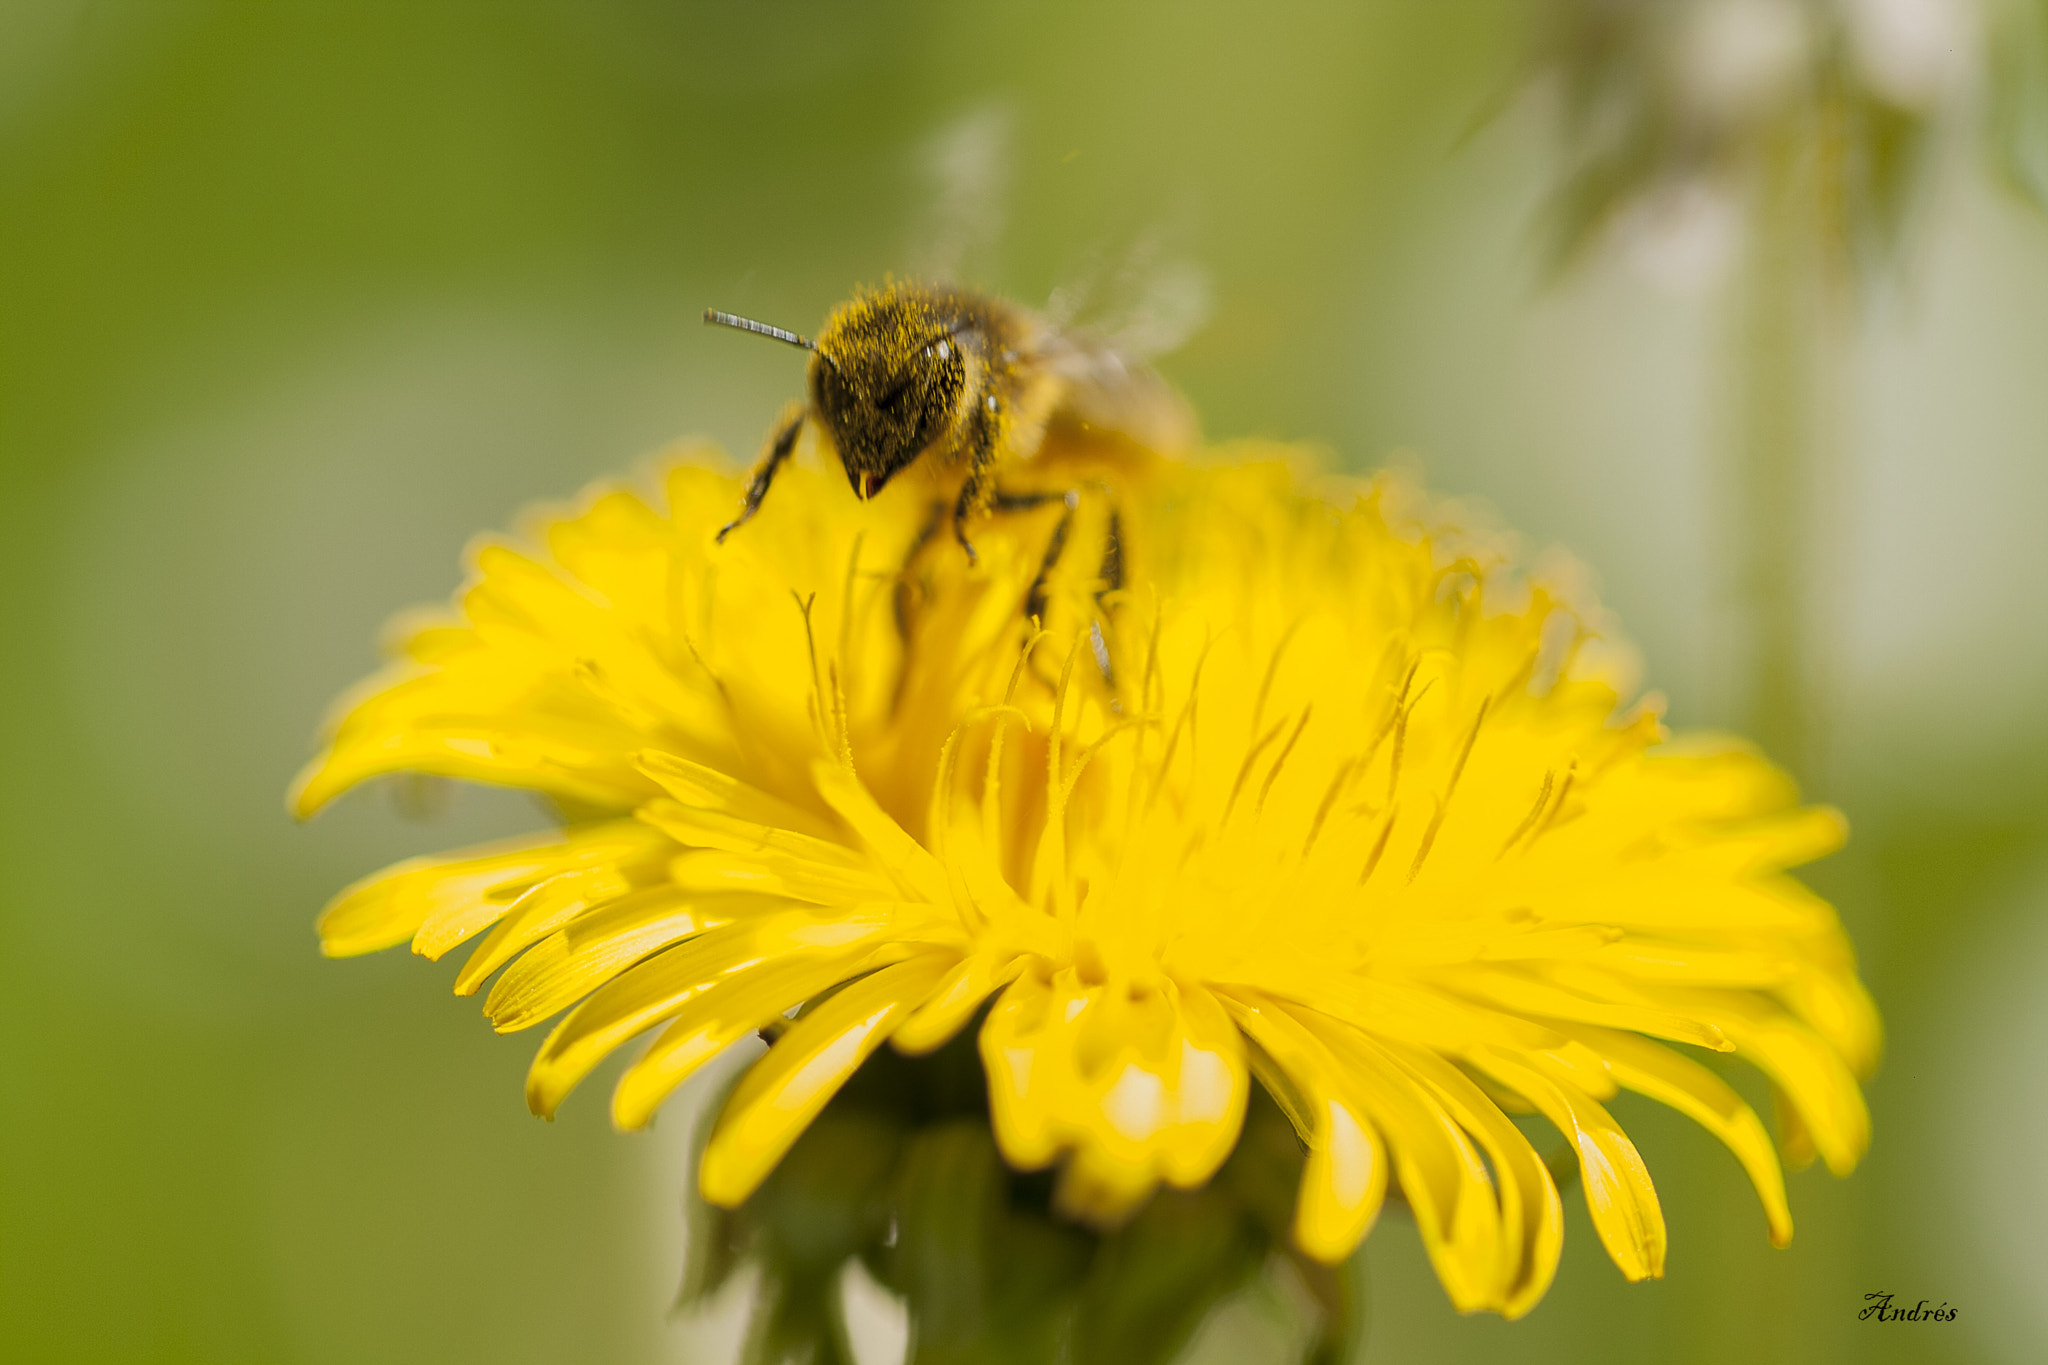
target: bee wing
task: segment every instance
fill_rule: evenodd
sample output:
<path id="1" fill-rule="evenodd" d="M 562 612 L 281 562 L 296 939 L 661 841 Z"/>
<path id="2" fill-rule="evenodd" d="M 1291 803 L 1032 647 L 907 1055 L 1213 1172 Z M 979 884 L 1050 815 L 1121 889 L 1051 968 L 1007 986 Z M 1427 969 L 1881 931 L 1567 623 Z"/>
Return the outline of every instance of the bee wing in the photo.
<path id="1" fill-rule="evenodd" d="M 964 271 L 994 248 L 1003 231 L 1012 169 L 1013 106 L 1005 100 L 991 100 L 975 106 L 945 124 L 920 144 L 916 156 L 917 169 L 926 186 L 927 205 L 914 232 L 908 257 L 917 278 L 934 283 L 957 283 L 965 278 Z"/>
<path id="2" fill-rule="evenodd" d="M 1054 291 L 1043 315 L 1060 329 L 1100 339 L 1101 345 L 1134 359 L 1148 359 L 1177 349 L 1206 322 L 1212 301 L 1208 274 L 1190 258 L 1168 250 L 1162 233 L 1156 230 L 1137 239 L 1111 263 L 1098 253 L 1069 283 Z"/>
<path id="3" fill-rule="evenodd" d="M 1192 449 L 1200 434 L 1192 411 L 1174 388 L 1144 361 L 1177 348 L 1201 326 L 1209 311 L 1210 291 L 1207 273 L 1185 257 L 1169 253 L 1157 232 L 1138 239 L 1110 269 L 1098 260 L 1073 283 L 1056 290 L 1044 314 L 1049 334 L 1041 349 L 1042 360 L 1065 384 L 1062 406 L 1079 420 L 1121 432 L 1161 454 L 1180 454 Z"/>
<path id="4" fill-rule="evenodd" d="M 1064 383 L 1059 407 L 1082 422 L 1123 433 L 1141 445 L 1165 455 L 1183 455 L 1197 444 L 1200 432 L 1191 407 L 1162 375 L 1129 353 L 1092 334 L 1050 330 L 1038 353 L 1044 366 Z"/>

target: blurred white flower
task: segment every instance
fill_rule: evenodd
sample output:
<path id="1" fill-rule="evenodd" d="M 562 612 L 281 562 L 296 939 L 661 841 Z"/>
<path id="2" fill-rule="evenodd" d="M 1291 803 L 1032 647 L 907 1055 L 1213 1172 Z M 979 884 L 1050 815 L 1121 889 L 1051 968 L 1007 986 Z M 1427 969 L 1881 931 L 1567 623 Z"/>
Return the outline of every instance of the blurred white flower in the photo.
<path id="1" fill-rule="evenodd" d="M 1849 48 L 1861 76 L 1875 91 L 1903 106 L 1925 109 L 1960 87 L 1970 72 L 1978 40 L 1977 15 L 1969 0 L 1840 0 Z"/>
<path id="2" fill-rule="evenodd" d="M 1725 185 L 1699 175 L 1673 179 L 1645 191 L 1624 208 L 1613 223 L 1614 244 L 1631 267 L 1649 282 L 1669 293 L 1686 297 L 1699 296 L 1723 280 L 1734 262 L 1742 237 L 1743 207 L 1736 193 Z"/>
<path id="3" fill-rule="evenodd" d="M 1806 70 L 1813 37 L 1803 7 L 1792 0 L 1707 0 L 1693 6 L 1679 28 L 1675 57 L 1678 84 L 1690 113 L 1707 124 L 1720 125 L 1743 123 L 1766 113 L 1797 86 Z"/>

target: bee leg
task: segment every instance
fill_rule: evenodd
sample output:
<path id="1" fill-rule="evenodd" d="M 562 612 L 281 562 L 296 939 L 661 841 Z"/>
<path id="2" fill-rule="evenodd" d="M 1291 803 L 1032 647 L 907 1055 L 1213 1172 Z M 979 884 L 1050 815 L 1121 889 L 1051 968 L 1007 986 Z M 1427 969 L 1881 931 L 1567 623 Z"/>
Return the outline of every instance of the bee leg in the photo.
<path id="1" fill-rule="evenodd" d="M 1102 585 L 1095 594 L 1098 605 L 1110 594 L 1120 590 L 1124 581 L 1122 531 L 1120 511 L 1113 506 L 1109 512 L 1104 551 L 1099 570 L 1099 579 Z"/>
<path id="2" fill-rule="evenodd" d="M 921 556 L 937 534 L 943 514 L 943 503 L 934 502 L 927 520 L 906 555 L 895 585 L 893 606 L 896 629 L 901 642 L 907 646 L 910 640 L 911 619 L 921 593 L 921 585 L 914 581 L 913 573 Z"/>
<path id="3" fill-rule="evenodd" d="M 978 556 L 966 533 L 966 521 L 971 514 L 989 510 L 1001 495 L 993 488 L 991 470 L 996 461 L 1006 423 L 996 396 L 984 395 L 983 399 L 975 404 L 964 445 L 969 471 L 962 485 L 953 513 L 953 531 L 971 566 L 978 565 Z"/>
<path id="4" fill-rule="evenodd" d="M 984 501 L 984 488 L 985 484 L 983 467 L 977 466 L 963 482 L 952 516 L 954 536 L 966 555 L 970 566 L 978 565 L 978 555 L 966 533 L 965 525 L 968 514 Z"/>
<path id="5" fill-rule="evenodd" d="M 1024 612 L 1027 619 L 1043 625 L 1049 604 L 1048 579 L 1065 550 L 1080 499 L 1080 488 L 1057 492 L 1038 491 L 1018 493 L 997 489 L 988 498 L 991 512 L 1014 513 L 1032 510 L 1056 500 L 1065 506 L 1047 542 L 1039 568 L 1025 597 Z M 1123 586 L 1124 576 L 1121 513 L 1112 501 L 1108 516 L 1097 588 L 1093 595 L 1098 612 L 1089 627 L 1089 645 L 1096 665 L 1106 684 L 1115 689 L 1115 674 L 1103 625 L 1107 615 L 1105 599 Z"/>
<path id="6" fill-rule="evenodd" d="M 1108 615 L 1103 599 L 1121 587 L 1123 579 L 1120 514 L 1110 510 L 1098 587 L 1093 595 L 1097 610 L 1088 623 L 1088 643 L 1093 662 L 1111 694 L 1110 709 L 1120 714 L 1123 707 L 1115 695 L 1117 678 L 1104 627 Z M 1065 506 L 1049 537 L 1038 571 L 1025 597 L 1024 614 L 1038 629 L 1044 626 L 1049 605 L 1048 579 L 1066 550 L 1080 496 L 1078 489 L 1061 494 L 1029 495 L 1031 506 L 1058 498 Z M 1057 685 L 1041 672 L 1039 676 L 1049 687 Z"/>
<path id="7" fill-rule="evenodd" d="M 1053 501 L 1065 501 L 1066 509 L 1053 532 L 1040 567 L 1028 594 L 1025 615 L 1029 618 L 1043 619 L 1046 602 L 1045 590 L 1048 573 L 1058 559 L 1069 531 L 1076 500 L 1072 491 L 1064 493 L 1041 491 L 1018 493 L 998 489 L 993 493 L 990 503 L 990 511 L 1000 514 L 1013 514 L 1031 511 Z"/>
<path id="8" fill-rule="evenodd" d="M 1048 578 L 1063 553 L 1078 503 L 1078 494 L 1072 490 L 1064 494 L 1024 495 L 1033 498 L 1033 506 L 1059 497 L 1065 503 L 1064 509 L 1049 538 L 1038 571 L 1025 598 L 1025 616 L 1044 623 L 1048 604 Z"/>
<path id="9" fill-rule="evenodd" d="M 912 673 L 910 662 L 915 646 L 914 633 L 918 612 L 927 599 L 929 570 L 921 562 L 937 536 L 945 514 L 944 502 L 935 500 L 923 526 L 911 544 L 897 573 L 893 591 L 893 616 L 899 644 L 903 651 L 902 663 L 897 672 L 889 709 L 892 717 L 901 711 Z"/>
<path id="10" fill-rule="evenodd" d="M 1096 619 L 1090 622 L 1090 642 L 1096 664 L 1105 681 L 1113 691 L 1117 684 L 1102 623 L 1108 616 L 1104 598 L 1120 589 L 1123 583 L 1123 550 L 1120 512 L 1113 506 L 1108 515 L 1104 550 L 1098 573 L 1098 579 L 1101 585 L 1094 594 L 1097 610 Z M 1113 709 L 1121 709 L 1114 702 Z"/>
<path id="11" fill-rule="evenodd" d="M 792 453 L 806 416 L 805 412 L 799 410 L 778 429 L 767 454 L 752 474 L 739 516 L 719 530 L 715 539 L 722 544 L 729 533 L 745 523 L 757 512 L 777 472 Z"/>
<path id="12" fill-rule="evenodd" d="M 1032 510 L 1047 503 L 1064 499 L 1067 494 L 1051 492 L 1037 492 L 1015 493 L 999 489 L 992 496 L 990 510 L 997 513 L 1014 513 Z"/>

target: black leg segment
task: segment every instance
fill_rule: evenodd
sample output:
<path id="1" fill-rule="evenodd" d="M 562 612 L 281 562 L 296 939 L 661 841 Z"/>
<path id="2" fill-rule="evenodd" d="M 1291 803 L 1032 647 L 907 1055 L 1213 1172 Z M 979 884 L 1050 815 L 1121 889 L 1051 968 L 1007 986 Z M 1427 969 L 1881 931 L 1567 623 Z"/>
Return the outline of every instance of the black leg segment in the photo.
<path id="1" fill-rule="evenodd" d="M 956 539 L 965 553 L 970 565 L 978 565 L 978 556 L 966 533 L 965 525 L 966 519 L 975 506 L 980 497 L 984 481 L 984 469 L 976 466 L 969 474 L 963 483 L 953 511 L 953 528 Z"/>
<path id="2" fill-rule="evenodd" d="M 1048 577 L 1059 561 L 1070 533 L 1078 500 L 1076 493 L 1068 492 L 1064 497 L 1065 507 L 1048 540 L 1039 569 L 1027 594 L 1024 614 L 1043 623 L 1048 605 L 1047 588 Z"/>
<path id="3" fill-rule="evenodd" d="M 798 412 L 778 430 L 767 454 L 752 475 L 740 515 L 717 532 L 716 541 L 722 544 L 727 535 L 750 519 L 758 510 L 777 472 L 792 453 L 806 417 L 806 413 Z"/>
<path id="4" fill-rule="evenodd" d="M 1112 507 L 1108 516 L 1105 546 L 1099 572 L 1102 585 L 1096 595 L 1098 603 L 1106 596 L 1121 589 L 1124 581 L 1123 544 L 1120 511 Z"/>

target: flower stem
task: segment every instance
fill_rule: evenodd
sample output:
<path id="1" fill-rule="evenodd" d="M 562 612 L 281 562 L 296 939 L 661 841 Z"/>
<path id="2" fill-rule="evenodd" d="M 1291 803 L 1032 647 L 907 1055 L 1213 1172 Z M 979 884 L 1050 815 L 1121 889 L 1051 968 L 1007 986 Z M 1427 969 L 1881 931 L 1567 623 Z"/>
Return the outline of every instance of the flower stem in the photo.
<path id="1" fill-rule="evenodd" d="M 1828 162 L 1841 153 L 1823 109 L 1791 120 L 1766 144 L 1733 339 L 1734 423 L 1730 499 L 1733 514 L 1729 550 L 1735 571 L 1738 631 L 1732 719 L 1776 760 L 1810 781 L 1817 773 L 1825 752 L 1824 718 L 1815 699 L 1827 655 L 1815 608 L 1823 476 L 1835 464 L 1839 445 L 1838 373 L 1843 349 L 1846 253 L 1835 189 L 1842 181 Z"/>

